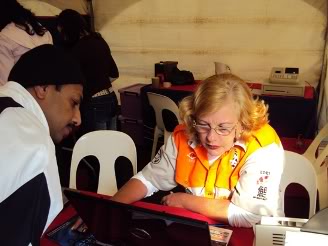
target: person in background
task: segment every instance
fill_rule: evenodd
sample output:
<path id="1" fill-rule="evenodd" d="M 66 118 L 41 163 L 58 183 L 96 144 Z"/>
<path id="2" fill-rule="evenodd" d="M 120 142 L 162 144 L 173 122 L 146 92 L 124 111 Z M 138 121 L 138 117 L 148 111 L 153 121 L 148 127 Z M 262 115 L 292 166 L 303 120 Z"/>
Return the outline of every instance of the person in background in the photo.
<path id="1" fill-rule="evenodd" d="M 162 203 L 169 206 L 180 207 L 209 217 L 236 227 L 250 227 L 260 221 L 261 216 L 283 216 L 279 187 L 284 165 L 284 151 L 275 130 L 268 123 L 267 107 L 262 100 L 254 99 L 246 83 L 237 76 L 230 74 L 222 74 L 209 77 L 199 85 L 194 94 L 183 99 L 179 106 L 180 114 L 183 124 L 177 126 L 165 145 L 161 148 L 153 160 L 131 179 L 113 196 L 113 200 L 125 203 L 131 203 L 151 195 L 158 190 L 168 191 L 179 185 L 183 187 L 184 192 L 171 193 L 162 198 Z"/>
<path id="2" fill-rule="evenodd" d="M 52 44 L 53 42 L 52 37 L 49 31 L 39 23 L 34 15 L 31 11 L 26 9 L 19 3 L 15 0 L 1 0 L 0 3 L 0 86 L 7 82 L 9 73 L 13 66 L 24 53 L 31 49 L 43 44 Z"/>
<path id="3" fill-rule="evenodd" d="M 63 201 L 57 166 L 54 143 L 58 143 L 72 132 L 74 128 L 81 124 L 81 120 L 79 108 L 82 99 L 84 78 L 77 62 L 65 53 L 52 45 L 46 44 L 32 49 L 24 54 L 14 66 L 9 75 L 9 82 L 0 87 L 0 201 L 0 245 L 39 245 L 41 235 L 63 207 Z"/>
<path id="4" fill-rule="evenodd" d="M 57 19 L 57 28 L 62 38 L 62 45 L 74 55 L 80 63 L 81 67 L 86 79 L 86 84 L 84 90 L 84 100 L 81 108 L 82 114 L 82 133 L 103 129 L 107 129 L 116 130 L 116 126 L 118 106 L 118 101 L 115 93 L 112 87 L 112 83 L 119 75 L 117 66 L 111 54 L 111 50 L 106 42 L 98 32 L 93 32 L 83 17 L 77 11 L 70 9 L 66 9 L 61 12 Z"/>

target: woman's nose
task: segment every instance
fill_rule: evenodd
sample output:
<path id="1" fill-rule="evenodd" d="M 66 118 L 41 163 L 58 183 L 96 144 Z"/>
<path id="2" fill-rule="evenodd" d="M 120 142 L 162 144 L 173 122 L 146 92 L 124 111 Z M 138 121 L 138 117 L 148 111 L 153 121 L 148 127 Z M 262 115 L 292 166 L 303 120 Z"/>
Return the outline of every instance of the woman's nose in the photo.
<path id="1" fill-rule="evenodd" d="M 213 128 L 211 128 L 208 132 L 206 137 L 208 141 L 213 141 L 217 135 L 217 134 Z"/>

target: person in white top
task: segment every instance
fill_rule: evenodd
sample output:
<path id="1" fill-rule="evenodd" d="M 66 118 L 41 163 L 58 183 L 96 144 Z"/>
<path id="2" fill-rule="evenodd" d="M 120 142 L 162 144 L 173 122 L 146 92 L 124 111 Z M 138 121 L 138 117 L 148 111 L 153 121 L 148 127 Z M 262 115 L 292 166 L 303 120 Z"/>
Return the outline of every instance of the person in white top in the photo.
<path id="1" fill-rule="evenodd" d="M 0 86 L 4 84 L 8 81 L 8 76 L 13 66 L 24 53 L 31 49 L 43 44 L 53 44 L 53 40 L 49 31 L 39 23 L 34 15 L 31 11 L 26 9 L 19 3 L 15 0 L 1 0 L 0 3 Z"/>
<path id="2" fill-rule="evenodd" d="M 0 87 L 0 195 L 0 245 L 39 245 L 41 236 L 52 221 L 62 209 L 63 203 L 54 143 L 58 143 L 72 132 L 74 128 L 81 124 L 81 120 L 79 108 L 82 99 L 84 78 L 77 62 L 65 53 L 52 45 L 46 44 L 37 47 L 25 53 L 14 66 L 9 75 L 9 82 Z"/>
<path id="3" fill-rule="evenodd" d="M 281 194 L 279 187 L 284 165 L 284 152 L 279 138 L 275 131 L 268 123 L 268 116 L 267 107 L 263 101 L 254 99 L 246 83 L 238 77 L 230 73 L 211 76 L 200 83 L 194 94 L 183 99 L 179 104 L 180 117 L 183 123 L 177 126 L 165 145 L 159 151 L 153 160 L 131 179 L 113 196 L 113 200 L 126 203 L 130 203 L 146 197 L 159 190 L 169 191 L 178 186 L 182 187 L 184 192 L 175 192 L 163 197 L 162 203 L 169 206 L 180 207 L 202 214 L 219 221 L 238 227 L 251 227 L 260 220 L 261 216 L 283 216 Z"/>

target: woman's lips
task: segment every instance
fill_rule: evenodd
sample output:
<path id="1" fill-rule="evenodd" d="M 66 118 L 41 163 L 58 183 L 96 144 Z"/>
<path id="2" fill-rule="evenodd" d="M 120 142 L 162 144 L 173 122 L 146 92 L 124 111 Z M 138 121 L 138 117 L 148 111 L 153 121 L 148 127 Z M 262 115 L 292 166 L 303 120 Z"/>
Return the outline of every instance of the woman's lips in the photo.
<path id="1" fill-rule="evenodd" d="M 213 150 L 217 149 L 220 147 L 215 145 L 206 144 L 207 148 Z"/>

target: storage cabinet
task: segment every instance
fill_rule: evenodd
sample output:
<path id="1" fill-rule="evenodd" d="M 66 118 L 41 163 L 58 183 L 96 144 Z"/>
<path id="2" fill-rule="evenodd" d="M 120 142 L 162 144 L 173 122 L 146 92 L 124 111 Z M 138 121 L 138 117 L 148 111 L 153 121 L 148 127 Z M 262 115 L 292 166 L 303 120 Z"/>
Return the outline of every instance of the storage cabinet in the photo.
<path id="1" fill-rule="evenodd" d="M 122 88 L 118 90 L 120 94 L 121 104 L 121 114 L 118 118 L 120 122 L 122 132 L 128 134 L 134 141 L 136 145 L 143 145 L 144 138 L 143 134 L 144 130 L 142 106 L 140 94 L 141 88 L 147 84 L 138 83 L 127 87 Z"/>

